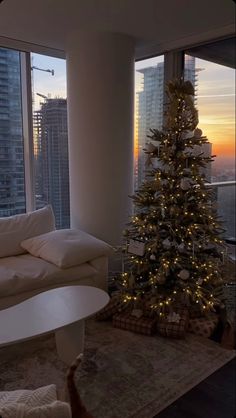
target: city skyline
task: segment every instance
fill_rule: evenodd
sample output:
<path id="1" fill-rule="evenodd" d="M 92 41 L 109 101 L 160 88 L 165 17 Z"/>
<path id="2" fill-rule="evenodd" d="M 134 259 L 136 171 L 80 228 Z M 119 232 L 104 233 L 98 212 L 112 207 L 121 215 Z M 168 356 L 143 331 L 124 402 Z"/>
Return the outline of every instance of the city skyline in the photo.
<path id="1" fill-rule="evenodd" d="M 201 69 L 198 73 L 199 84 L 197 94 L 197 106 L 199 113 L 199 122 L 198 126 L 208 138 L 213 146 L 213 154 L 217 154 L 216 164 L 221 165 L 228 161 L 228 163 L 235 158 L 235 70 L 230 68 L 207 61 L 196 58 L 196 68 Z M 36 70 L 33 71 L 33 79 L 34 83 L 37 87 L 33 90 L 48 96 L 66 98 L 66 61 L 63 59 L 54 58 L 32 53 L 33 61 L 33 65 L 46 69 L 54 69 L 55 76 Z M 137 75 L 137 70 L 147 67 L 154 66 L 159 62 L 164 60 L 164 55 L 153 58 L 135 62 L 136 92 L 139 87 L 140 79 Z M 39 108 L 40 99 L 38 96 L 36 108 Z"/>
<path id="2" fill-rule="evenodd" d="M 34 145 L 38 145 L 34 160 L 38 170 L 38 174 L 34 171 L 35 190 L 37 207 L 51 202 L 55 209 L 58 227 L 68 225 L 69 219 L 69 181 L 67 144 L 66 89 L 66 78 L 65 61 L 54 58 L 48 58 L 42 62 L 39 55 L 37 60 L 33 59 L 32 65 L 41 68 L 33 71 L 33 98 L 37 97 L 33 104 L 34 115 L 37 119 L 37 135 L 34 139 Z M 20 63 L 20 57 L 18 52 L 1 48 L 0 53 L 1 78 L 0 129 L 1 152 L 0 159 L 0 170 L 2 174 L 0 183 L 1 205 L 1 216 L 8 216 L 26 211 L 24 142 L 22 126 Z M 157 58 L 159 72 L 158 78 L 153 78 L 155 66 L 150 65 L 150 60 L 137 64 L 136 68 L 146 67 L 145 71 L 135 72 L 142 77 L 146 74 L 145 88 L 140 86 L 139 93 L 135 95 L 142 103 L 140 116 L 144 115 L 140 120 L 136 120 L 136 128 L 142 121 L 142 136 L 139 149 L 142 149 L 145 143 L 149 125 L 158 122 L 162 126 L 162 109 L 163 102 L 159 93 L 163 91 L 164 73 L 164 56 Z M 234 156 L 228 151 L 221 155 L 212 166 L 212 181 L 218 183 L 217 190 L 225 190 L 217 194 L 218 209 L 227 224 L 227 234 L 235 237 L 235 225 L 234 221 L 235 209 L 234 201 L 235 183 L 234 179 L 235 171 L 234 165 L 230 166 L 229 161 L 234 161 Z M 232 104 L 234 81 L 229 77 L 220 81 L 221 72 L 216 66 L 216 72 L 218 79 L 218 90 L 215 89 L 214 84 L 207 84 L 207 76 L 196 100 L 203 100 L 203 104 L 210 100 L 218 100 L 218 112 L 209 106 L 210 113 L 206 116 L 205 123 L 211 126 L 218 122 L 218 126 L 225 128 L 229 125 L 229 132 L 232 127 L 231 123 L 233 119 Z M 66 218 L 61 215 L 64 210 L 64 201 L 67 208 Z M 191 72 L 186 71 L 186 78 L 191 80 Z M 221 103 L 222 97 L 228 105 L 223 108 Z M 203 74 L 206 69 L 198 71 L 196 75 Z M 52 76 L 48 71 L 53 69 L 56 75 Z M 221 132 L 221 136 L 226 137 L 224 128 Z M 159 106 L 148 106 L 152 103 L 157 103 Z M 216 65 L 212 64 L 214 68 L 208 74 L 213 73 Z M 195 66 L 191 70 L 195 76 Z M 43 183 L 41 177 L 42 173 L 45 177 Z M 61 201 L 61 196 L 67 197 Z M 207 135 L 210 142 L 212 138 Z M 43 85 L 44 78 L 47 82 Z M 63 105 L 57 108 L 57 104 Z M 63 222 L 67 218 L 67 224 Z M 61 179 L 65 180 L 62 185 Z M 226 108 L 227 112 L 223 112 Z"/>

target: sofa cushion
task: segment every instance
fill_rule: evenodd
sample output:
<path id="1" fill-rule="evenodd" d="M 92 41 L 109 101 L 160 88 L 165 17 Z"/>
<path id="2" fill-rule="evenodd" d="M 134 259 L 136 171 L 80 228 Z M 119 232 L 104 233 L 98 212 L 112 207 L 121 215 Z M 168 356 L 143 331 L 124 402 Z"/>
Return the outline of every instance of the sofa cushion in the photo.
<path id="1" fill-rule="evenodd" d="M 22 241 L 28 238 L 45 233 L 51 231 L 55 229 L 55 221 L 53 213 L 51 206 L 49 205 L 45 207 L 36 211 L 25 214 L 16 215 L 11 217 L 4 218 L 0 218 L 0 258 L 3 257 L 12 256 L 25 253 L 24 248 L 20 245 Z"/>
<path id="2" fill-rule="evenodd" d="M 66 229 L 62 230 L 57 230 L 35 237 L 26 240 L 21 243 L 22 247 L 35 257 L 39 257 L 56 265 L 61 268 L 67 268 L 87 262 L 93 259 L 110 253 L 112 249 L 110 245 L 82 231 L 73 229 Z"/>
<path id="3" fill-rule="evenodd" d="M 24 254 L 13 257 L 8 257 L 0 259 L 0 294 L 2 298 L 26 292 L 33 291 L 37 289 L 44 289 L 51 286 L 58 285 L 56 286 L 64 285 L 68 282 L 75 280 L 81 280 L 85 278 L 89 278 L 94 276 L 97 274 L 97 270 L 91 265 L 87 263 L 64 270 L 42 259 L 33 256 L 29 254 Z"/>

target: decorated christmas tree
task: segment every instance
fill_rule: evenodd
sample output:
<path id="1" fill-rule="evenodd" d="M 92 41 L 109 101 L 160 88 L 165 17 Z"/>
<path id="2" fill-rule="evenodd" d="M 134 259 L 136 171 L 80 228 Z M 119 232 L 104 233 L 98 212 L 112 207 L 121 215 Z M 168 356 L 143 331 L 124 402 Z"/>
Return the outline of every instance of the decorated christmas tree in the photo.
<path id="1" fill-rule="evenodd" d="M 197 129 L 198 119 L 197 111 L 194 105 L 194 90 L 192 85 L 189 81 L 177 80 L 168 84 L 167 91 L 168 101 L 164 119 L 165 123 L 162 131 L 151 129 L 146 151 L 148 169 L 145 180 L 133 197 L 135 211 L 128 228 L 125 232 L 125 267 L 120 281 L 121 293 L 123 302 L 132 308 L 151 309 L 159 314 L 169 310 L 174 304 L 196 305 L 203 311 L 212 310 L 218 302 L 214 290 L 221 281 L 221 269 L 224 247 L 221 239 L 222 227 L 217 217 L 212 190 L 206 183 L 206 172 L 214 158 L 204 152 L 204 144 L 209 143 L 206 137 L 202 136 L 202 131 Z"/>

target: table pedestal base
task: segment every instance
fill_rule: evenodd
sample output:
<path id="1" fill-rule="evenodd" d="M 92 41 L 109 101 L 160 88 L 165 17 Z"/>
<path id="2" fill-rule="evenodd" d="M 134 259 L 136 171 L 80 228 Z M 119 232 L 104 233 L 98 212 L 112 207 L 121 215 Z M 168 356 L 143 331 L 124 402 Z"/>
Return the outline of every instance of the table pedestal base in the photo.
<path id="1" fill-rule="evenodd" d="M 59 358 L 64 362 L 69 365 L 73 363 L 78 355 L 83 352 L 84 346 L 84 320 L 79 321 L 64 327 L 61 329 L 55 332 L 55 336 L 57 351 Z"/>

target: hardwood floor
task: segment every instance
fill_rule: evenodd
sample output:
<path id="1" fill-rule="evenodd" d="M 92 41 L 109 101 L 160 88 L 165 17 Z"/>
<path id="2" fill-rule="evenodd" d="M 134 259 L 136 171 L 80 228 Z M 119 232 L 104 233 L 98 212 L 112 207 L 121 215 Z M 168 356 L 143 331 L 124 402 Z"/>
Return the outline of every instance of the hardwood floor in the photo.
<path id="1" fill-rule="evenodd" d="M 206 379 L 171 405 L 154 417 L 155 418 L 236 418 L 236 359 L 234 359 Z"/>

